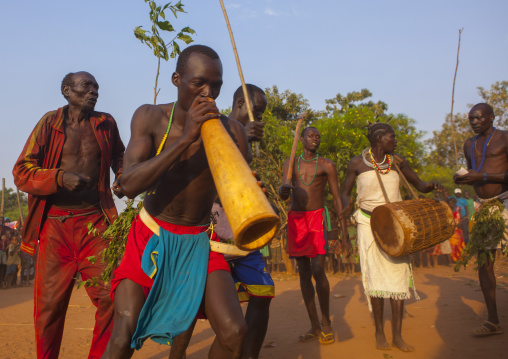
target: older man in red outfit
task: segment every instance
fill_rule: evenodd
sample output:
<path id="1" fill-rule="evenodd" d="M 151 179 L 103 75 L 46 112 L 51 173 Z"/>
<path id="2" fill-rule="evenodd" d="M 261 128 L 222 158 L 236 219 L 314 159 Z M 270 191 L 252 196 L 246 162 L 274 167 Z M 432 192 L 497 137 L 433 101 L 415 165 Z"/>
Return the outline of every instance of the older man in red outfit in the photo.
<path id="1" fill-rule="evenodd" d="M 108 246 L 108 242 L 100 236 L 115 219 L 117 215 L 110 188 L 110 167 L 115 172 L 116 178 L 120 177 L 123 160 L 124 146 L 120 138 L 115 120 L 109 114 L 94 111 L 98 96 L 98 84 L 94 77 L 86 72 L 69 73 L 62 82 L 61 90 L 69 105 L 44 115 L 32 132 L 13 169 L 15 183 L 19 189 L 28 193 L 29 212 L 23 230 L 22 250 L 32 255 L 39 244 L 35 281 L 35 328 L 38 358 L 58 358 L 63 331 L 66 312 L 77 273 L 85 280 L 99 276 L 106 266 L 98 259 L 94 264 L 87 259 L 96 255 Z M 86 290 L 93 303 L 97 308 L 95 325 L 89 358 L 99 358 L 103 353 L 111 333 L 113 321 L 113 309 L 109 288 L 100 280 L 97 286 L 90 286 Z M 99 233 L 89 233 L 87 223 L 92 223 Z M 113 187 L 116 194 L 122 196 L 116 182 Z"/>

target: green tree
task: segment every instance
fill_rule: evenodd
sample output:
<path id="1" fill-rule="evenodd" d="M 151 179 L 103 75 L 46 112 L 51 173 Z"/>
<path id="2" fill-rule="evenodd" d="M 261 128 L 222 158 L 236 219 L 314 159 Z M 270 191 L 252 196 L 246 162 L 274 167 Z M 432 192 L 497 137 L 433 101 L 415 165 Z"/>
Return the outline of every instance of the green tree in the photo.
<path id="1" fill-rule="evenodd" d="M 457 167 L 455 155 L 455 150 L 450 123 L 450 115 L 448 114 L 445 121 L 439 131 L 433 131 L 433 137 L 425 141 L 425 143 L 428 147 L 429 151 L 429 155 L 427 158 L 427 163 L 432 164 L 436 164 L 443 167 L 448 167 L 457 170 Z M 463 146 L 466 140 L 474 135 L 474 133 L 471 129 L 467 115 L 462 113 L 458 113 L 454 115 L 454 130 L 457 147 L 459 166 L 467 167 L 463 151 Z"/>
<path id="2" fill-rule="evenodd" d="M 387 111 L 388 107 L 387 104 L 381 101 L 375 102 L 371 101 L 365 102 L 360 102 L 370 97 L 372 97 L 372 93 L 367 89 L 363 89 L 358 92 L 356 90 L 345 95 L 337 94 L 335 98 L 325 100 L 326 104 L 327 104 L 326 109 L 329 115 L 336 113 L 343 113 L 351 109 L 358 107 L 366 107 L 371 109 L 373 113 L 377 116 L 383 115 Z"/>
<path id="3" fill-rule="evenodd" d="M 298 119 L 298 115 L 305 112 L 306 114 L 305 120 L 307 123 L 311 123 L 317 118 L 323 115 L 323 113 L 319 111 L 315 111 L 309 108 L 309 104 L 308 100 L 304 98 L 302 94 L 298 94 L 294 93 L 289 90 L 285 90 L 284 92 L 280 93 L 278 88 L 275 84 L 272 88 L 266 88 L 265 92 L 267 99 L 267 110 L 278 119 L 284 121 L 295 121 Z"/>
<path id="4" fill-rule="evenodd" d="M 17 198 L 17 191 L 10 188 L 6 188 L 4 195 L 4 217 L 7 217 L 11 219 L 11 221 L 20 221 L 19 208 Z M 22 208 L 23 218 L 26 218 L 28 211 L 28 207 L 27 196 L 24 192 L 20 192 L 20 200 Z"/>
<path id="5" fill-rule="evenodd" d="M 455 172 L 455 167 L 447 167 L 441 166 L 435 163 L 430 163 L 424 166 L 421 176 L 422 180 L 429 182 L 432 181 L 436 181 L 442 184 L 449 194 L 450 195 L 454 195 L 454 189 L 458 187 L 453 180 L 453 176 Z M 462 191 L 467 191 L 474 196 L 474 187 L 467 185 L 461 185 Z M 433 197 L 434 193 L 430 193 L 425 195 L 428 197 Z"/>
<path id="6" fill-rule="evenodd" d="M 194 41 L 189 34 L 193 34 L 196 32 L 189 27 L 183 27 L 167 44 L 162 37 L 159 31 L 176 32 L 172 24 L 166 18 L 165 12 L 168 8 L 177 19 L 177 13 L 185 13 L 183 4 L 179 1 L 175 5 L 171 5 L 171 2 L 159 7 L 154 0 L 143 0 L 150 6 L 150 20 L 152 24 L 151 32 L 142 29 L 142 26 L 137 26 L 134 30 L 135 37 L 152 49 L 154 54 L 158 58 L 158 63 L 154 89 L 154 105 L 156 101 L 160 89 L 158 89 L 158 79 L 160 71 L 160 62 L 161 58 L 167 61 L 170 58 L 175 58 L 180 52 L 180 47 L 176 40 L 182 40 L 186 45 Z"/>
<path id="7" fill-rule="evenodd" d="M 448 114 L 440 130 L 433 132 L 433 137 L 425 141 L 429 151 L 429 155 L 427 159 L 429 164 L 438 164 L 438 166 L 456 168 L 455 147 L 450 122 L 450 114 Z M 478 87 L 478 93 L 483 102 L 487 103 L 493 107 L 496 118 L 495 123 L 496 127 L 503 129 L 508 128 L 508 81 L 499 81 L 491 85 L 490 90 L 486 90 L 482 87 Z M 454 131 L 457 147 L 457 151 L 459 166 L 466 166 L 466 163 L 463 151 L 463 147 L 466 140 L 475 135 L 470 126 L 467 113 L 458 113 L 454 115 Z M 467 105 L 471 108 L 473 104 Z"/>
<path id="8" fill-rule="evenodd" d="M 499 81 L 491 85 L 490 91 L 486 90 L 482 87 L 477 87 L 478 93 L 485 103 L 487 103 L 494 108 L 494 112 L 496 116 L 496 126 L 504 129 L 508 128 L 508 81 Z M 468 105 L 471 107 L 473 105 Z"/>

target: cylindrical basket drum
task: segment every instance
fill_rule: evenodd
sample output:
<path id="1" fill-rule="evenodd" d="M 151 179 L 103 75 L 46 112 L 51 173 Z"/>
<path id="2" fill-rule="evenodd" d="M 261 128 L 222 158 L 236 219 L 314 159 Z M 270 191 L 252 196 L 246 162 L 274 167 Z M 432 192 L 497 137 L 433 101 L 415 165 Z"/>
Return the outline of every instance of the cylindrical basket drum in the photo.
<path id="1" fill-rule="evenodd" d="M 371 217 L 371 226 L 374 237 L 380 248 L 386 253 L 391 256 L 396 257 L 416 252 L 431 247 L 448 239 L 452 236 L 455 228 L 455 223 L 452 211 L 446 203 L 431 199 L 415 199 L 405 201 L 389 203 L 375 208 Z"/>

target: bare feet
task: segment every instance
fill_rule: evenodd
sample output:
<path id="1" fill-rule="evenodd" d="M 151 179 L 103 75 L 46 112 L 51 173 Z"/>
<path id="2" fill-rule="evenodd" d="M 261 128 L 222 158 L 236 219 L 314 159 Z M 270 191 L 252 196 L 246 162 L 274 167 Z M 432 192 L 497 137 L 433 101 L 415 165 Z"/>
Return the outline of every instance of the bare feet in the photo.
<path id="1" fill-rule="evenodd" d="M 384 333 L 380 333 L 382 334 L 376 334 L 376 349 L 381 350 L 391 350 L 391 347 L 387 341 L 385 336 Z"/>
<path id="2" fill-rule="evenodd" d="M 403 338 L 395 339 L 395 337 L 392 343 L 392 346 L 397 348 L 404 352 L 411 352 L 415 351 L 415 347 L 408 344 L 404 342 L 405 341 L 401 339 Z"/>

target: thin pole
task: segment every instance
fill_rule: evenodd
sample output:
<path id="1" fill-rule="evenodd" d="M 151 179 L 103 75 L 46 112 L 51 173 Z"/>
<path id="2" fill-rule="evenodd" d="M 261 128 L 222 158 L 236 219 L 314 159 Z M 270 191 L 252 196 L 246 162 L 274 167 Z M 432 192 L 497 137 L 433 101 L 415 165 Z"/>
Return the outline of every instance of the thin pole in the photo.
<path id="1" fill-rule="evenodd" d="M 223 0 L 220 0 L 220 2 L 228 29 L 235 57 L 240 78 L 243 92 L 247 107 L 249 119 L 252 123 L 254 120 L 250 99 L 245 83 L 241 66 L 237 50 L 231 27 L 229 21 L 227 13 L 224 5 Z M 259 158 L 259 143 L 255 141 L 255 153 Z"/>
<path id="2" fill-rule="evenodd" d="M 454 95 L 456 77 L 459 63 L 459 55 L 461 38 L 461 34 L 463 30 L 463 28 L 458 30 L 459 32 L 459 36 L 457 54 L 456 65 L 454 77 L 453 82 L 452 96 L 451 105 L 451 110 L 450 123 L 453 141 L 454 143 L 455 154 L 457 169 L 459 169 L 459 165 L 458 154 L 456 139 L 454 128 L 453 117 Z"/>
<path id="3" fill-rule="evenodd" d="M 20 198 L 20 193 L 18 188 L 17 191 L 17 199 L 19 211 L 20 224 L 22 228 L 23 226 L 23 221 L 24 223 L 22 209 Z"/>
<path id="4" fill-rule="evenodd" d="M 4 223 L 4 209 L 5 191 L 5 178 L 2 178 L 2 188 L 1 205 L 1 209 L 0 207 L 1 215 L 1 224 L 3 227 Z"/>

